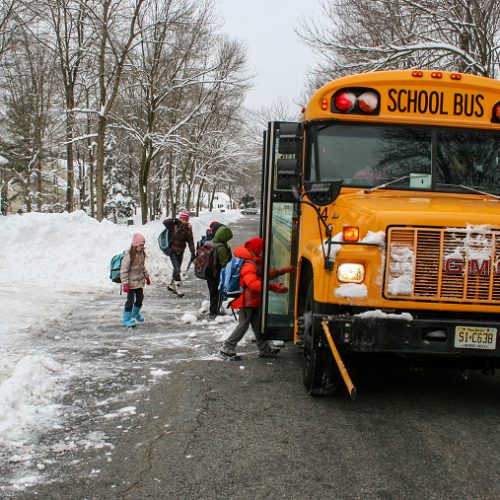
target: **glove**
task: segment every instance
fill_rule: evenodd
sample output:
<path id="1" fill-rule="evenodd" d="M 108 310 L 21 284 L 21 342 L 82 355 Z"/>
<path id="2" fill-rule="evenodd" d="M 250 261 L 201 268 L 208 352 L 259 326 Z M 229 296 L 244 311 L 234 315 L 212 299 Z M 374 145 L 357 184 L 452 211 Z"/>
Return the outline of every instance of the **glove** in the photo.
<path id="1" fill-rule="evenodd" d="M 147 277 L 146 280 L 146 284 L 149 285 L 151 284 L 151 280 L 150 277 Z"/>
<path id="2" fill-rule="evenodd" d="M 128 294 L 130 290 L 130 289 L 128 284 L 124 284 L 126 285 L 123 285 L 123 291 Z"/>
<path id="3" fill-rule="evenodd" d="M 295 271 L 296 269 L 296 267 L 292 265 L 293 266 L 289 266 L 281 268 L 278 271 L 279 275 L 285 274 L 287 273 L 291 273 Z"/>
<path id="4" fill-rule="evenodd" d="M 287 293 L 289 288 L 279 283 L 271 283 L 269 286 L 269 290 L 276 293 Z"/>

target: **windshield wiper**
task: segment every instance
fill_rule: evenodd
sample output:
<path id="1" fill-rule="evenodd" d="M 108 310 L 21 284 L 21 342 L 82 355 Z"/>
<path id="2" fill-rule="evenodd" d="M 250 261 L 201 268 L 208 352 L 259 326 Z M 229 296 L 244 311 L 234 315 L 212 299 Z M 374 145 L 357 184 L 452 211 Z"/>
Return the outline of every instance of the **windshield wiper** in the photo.
<path id="1" fill-rule="evenodd" d="M 500 196 L 485 191 L 479 190 L 475 188 L 464 185 L 455 184 L 443 183 L 437 183 L 437 185 L 444 186 L 459 187 L 463 189 L 467 190 L 480 194 L 491 197 L 497 200 L 500 200 Z"/>
<path id="2" fill-rule="evenodd" d="M 390 185 L 410 178 L 414 178 L 427 177 L 430 175 L 428 174 L 413 174 L 411 175 L 407 175 L 397 178 L 393 178 L 393 179 L 389 181 L 365 190 L 364 193 L 370 193 L 373 191 L 384 188 Z"/>

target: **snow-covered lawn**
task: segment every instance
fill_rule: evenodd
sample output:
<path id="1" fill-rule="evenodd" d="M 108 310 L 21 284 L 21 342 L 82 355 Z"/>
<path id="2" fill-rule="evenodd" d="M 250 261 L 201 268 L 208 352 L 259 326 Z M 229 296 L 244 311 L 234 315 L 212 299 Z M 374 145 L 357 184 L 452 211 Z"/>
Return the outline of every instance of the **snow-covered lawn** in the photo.
<path id="1" fill-rule="evenodd" d="M 81 342 L 82 351 L 88 348 L 89 339 L 71 335 L 66 338 L 60 338 L 51 333 L 51 327 L 64 319 L 71 328 L 71 312 L 88 306 L 92 299 L 116 294 L 118 286 L 109 280 L 109 263 L 112 256 L 129 247 L 132 234 L 138 230 L 146 237 L 147 264 L 154 285 L 163 282 L 170 276 L 170 263 L 157 246 L 157 237 L 163 228 L 162 221 L 155 221 L 141 227 L 138 220 L 131 226 L 114 224 L 108 221 L 98 222 L 81 211 L 70 214 L 45 214 L 33 213 L 0 217 L 0 232 L 2 239 L 0 250 L 0 301 L 2 314 L 0 321 L 0 450 L 0 460 L 7 459 L 12 463 L 31 461 L 41 470 L 45 466 L 33 457 L 34 446 L 38 436 L 50 428 L 57 428 L 62 418 L 61 401 L 72 379 L 100 366 L 88 366 L 90 361 L 74 358 L 78 348 L 74 342 Z M 193 312 L 172 309 L 179 322 L 192 326 L 192 331 L 176 340 L 177 344 L 195 340 L 204 320 L 198 318 L 196 311 L 202 304 L 193 304 Z M 205 213 L 191 221 L 196 242 L 213 219 L 229 224 L 241 216 L 236 210 L 219 214 Z M 150 376 L 154 379 L 169 375 L 167 369 L 152 365 Z M 127 357 L 127 348 L 116 350 L 115 357 Z M 93 346 L 101 341 L 94 331 Z M 65 346 L 64 341 L 68 347 L 67 359 L 64 358 Z M 185 267 L 189 258 L 189 252 L 185 252 Z M 221 318 L 220 328 L 228 327 Z M 104 316 L 96 321 L 111 321 Z M 119 314 L 110 320 L 118 321 Z"/>

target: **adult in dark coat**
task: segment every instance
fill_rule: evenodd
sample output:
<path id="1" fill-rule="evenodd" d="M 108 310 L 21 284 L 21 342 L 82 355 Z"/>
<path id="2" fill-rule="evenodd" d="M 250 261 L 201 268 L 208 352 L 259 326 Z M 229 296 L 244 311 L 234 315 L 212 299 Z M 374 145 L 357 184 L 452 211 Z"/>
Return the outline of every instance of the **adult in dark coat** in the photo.
<path id="1" fill-rule="evenodd" d="M 191 259 L 194 259 L 195 252 L 192 228 L 189 222 L 189 212 L 186 210 L 181 210 L 176 218 L 168 218 L 163 222 L 164 226 L 168 229 L 171 240 L 170 246 L 172 250 L 170 257 L 173 268 L 173 274 L 171 283 L 166 287 L 170 290 L 182 296 L 179 288 L 181 284 L 181 267 L 186 246 L 188 246 L 191 253 Z"/>

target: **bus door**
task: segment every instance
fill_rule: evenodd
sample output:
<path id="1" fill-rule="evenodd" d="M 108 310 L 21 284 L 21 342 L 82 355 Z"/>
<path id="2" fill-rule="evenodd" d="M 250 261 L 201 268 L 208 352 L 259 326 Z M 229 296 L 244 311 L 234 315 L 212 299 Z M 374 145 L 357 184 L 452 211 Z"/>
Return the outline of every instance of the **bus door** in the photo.
<path id="1" fill-rule="evenodd" d="M 294 318 L 294 302 L 296 282 L 296 273 L 285 274 L 273 280 L 270 279 L 270 271 L 297 264 L 298 226 L 298 217 L 299 205 L 296 198 L 300 176 L 300 165 L 302 128 L 299 123 L 289 122 L 270 122 L 264 136 L 260 235 L 264 240 L 264 247 L 260 333 L 269 339 L 291 340 L 293 336 Z M 287 293 L 280 294 L 268 291 L 269 284 L 278 282 L 289 288 Z"/>

